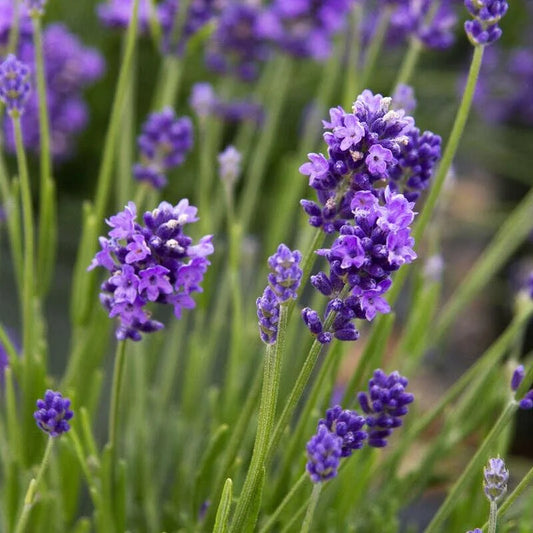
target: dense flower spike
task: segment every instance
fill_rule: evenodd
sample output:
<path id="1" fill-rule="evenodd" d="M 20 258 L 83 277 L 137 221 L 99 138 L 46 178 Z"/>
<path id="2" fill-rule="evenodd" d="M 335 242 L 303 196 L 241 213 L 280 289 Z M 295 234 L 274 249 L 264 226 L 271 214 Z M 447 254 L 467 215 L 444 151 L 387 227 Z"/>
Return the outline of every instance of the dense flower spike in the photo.
<path id="1" fill-rule="evenodd" d="M 474 46 L 483 46 L 491 44 L 500 38 L 502 34 L 502 30 L 498 26 L 499 21 L 506 13 L 508 9 L 508 4 L 506 0 L 465 0 L 465 6 L 474 19 L 470 21 L 466 21 L 464 26 L 468 37 Z"/>
<path id="2" fill-rule="evenodd" d="M 414 401 L 414 395 L 404 392 L 409 380 L 396 372 L 392 372 L 389 376 L 379 369 L 374 372 L 374 376 L 369 381 L 368 393 L 362 392 L 358 394 L 358 400 L 362 409 L 367 416 L 366 421 L 369 431 L 368 444 L 373 447 L 383 447 L 387 445 L 387 439 L 391 434 L 393 429 L 402 425 L 401 417 L 408 413 L 407 405 Z"/>
<path id="3" fill-rule="evenodd" d="M 331 311 L 336 313 L 332 326 L 331 332 L 338 340 L 356 340 L 359 334 L 351 320 L 357 318 L 371 321 L 379 313 L 388 313 L 391 309 L 383 297 L 391 285 L 391 273 L 397 270 L 403 264 L 412 262 L 416 257 L 413 247 L 414 241 L 410 234 L 410 226 L 414 218 L 413 204 L 402 195 L 393 193 L 388 186 L 383 193 L 383 205 L 378 199 L 379 193 L 370 191 L 358 191 L 353 194 L 351 204 L 353 224 L 345 224 L 340 229 L 340 235 L 333 243 L 331 248 L 318 250 L 317 254 L 325 256 L 329 264 L 329 276 L 322 272 L 311 277 L 311 282 L 315 288 L 330 299 L 326 312 L 326 318 Z M 307 326 L 320 342 L 329 341 L 323 334 L 323 323 L 314 312 L 306 308 L 301 314 Z M 380 165 L 378 160 L 371 165 Z"/>
<path id="4" fill-rule="evenodd" d="M 0 99 L 6 106 L 10 116 L 19 116 L 24 112 L 25 106 L 30 94 L 30 85 L 29 81 L 30 73 L 30 69 L 28 65 L 20 61 L 11 53 L 4 62 L 0 66 Z"/>
<path id="5" fill-rule="evenodd" d="M 515 370 L 513 373 L 511 381 L 511 390 L 513 391 L 517 391 L 517 390 L 521 384 L 525 376 L 525 372 L 524 367 L 523 365 L 519 365 Z"/>
<path id="6" fill-rule="evenodd" d="M 134 165 L 133 174 L 137 180 L 147 182 L 157 189 L 163 188 L 167 184 L 166 172 L 182 164 L 187 154 L 191 150 L 193 143 L 193 128 L 191 120 L 187 117 L 176 118 L 173 108 L 167 107 L 163 111 L 150 114 L 142 128 L 142 132 L 137 141 L 141 154 L 141 162 Z"/>
<path id="7" fill-rule="evenodd" d="M 315 483 L 319 483 L 327 480 L 336 477 L 342 452 L 343 442 L 342 438 L 328 430 L 325 425 L 319 424 L 317 432 L 306 445 L 308 460 L 306 467 L 311 479 Z"/>
<path id="8" fill-rule="evenodd" d="M 261 18 L 260 25 L 263 34 L 287 52 L 297 57 L 309 57 L 316 60 L 325 60 L 330 56 L 333 46 L 333 39 L 336 33 L 343 29 L 354 0 L 274 0 Z"/>
<path id="9" fill-rule="evenodd" d="M 38 409 L 34 412 L 34 417 L 40 429 L 47 433 L 52 437 L 56 437 L 70 430 L 70 426 L 68 422 L 73 416 L 73 412 L 69 409 L 71 402 L 68 398 L 63 398 L 61 393 L 50 390 L 47 390 L 43 399 L 37 400 L 36 404 Z"/>
<path id="10" fill-rule="evenodd" d="M 64 158 L 71 154 L 75 135 L 85 128 L 88 118 L 88 109 L 82 97 L 82 91 L 101 77 L 104 71 L 105 63 L 102 57 L 96 50 L 84 47 L 78 38 L 74 35 L 62 24 L 52 24 L 47 26 L 43 32 L 43 47 L 47 93 L 47 101 L 49 110 L 51 143 L 52 152 L 55 158 Z M 39 101 L 37 91 L 32 91 L 26 104 L 24 113 L 21 118 L 25 148 L 38 153 L 40 143 L 39 132 Z M 32 22 L 24 9 L 21 14 L 17 54 L 20 60 L 28 64 L 30 68 L 30 76 L 34 76 L 35 68 L 35 57 L 32 34 Z M 12 4 L 8 2 L 8 8 L 0 2 L 0 44 L 6 44 L 13 22 Z M 11 120 L 4 121 L 5 139 L 8 150 L 14 153 L 15 147 L 14 134 Z"/>
<path id="11" fill-rule="evenodd" d="M 258 322 L 261 340 L 267 344 L 274 344 L 277 338 L 280 308 L 278 298 L 270 286 L 267 285 L 262 296 L 256 300 Z"/>
<path id="12" fill-rule="evenodd" d="M 101 250 L 97 253 L 88 269 L 102 266 L 112 274 L 101 286 L 101 303 L 109 312 L 109 317 L 119 317 L 119 326 L 115 332 L 118 340 L 130 338 L 136 341 L 141 340 L 141 332 L 152 332 L 162 328 L 163 324 L 151 319 L 146 307 L 151 302 L 173 305 L 176 318 L 181 318 L 182 309 L 190 309 L 196 306 L 191 296 L 192 292 L 201 292 L 200 284 L 209 264 L 207 256 L 213 253 L 212 236 L 203 236 L 196 245 L 184 231 L 184 225 L 197 221 L 197 209 L 184 199 L 175 206 L 163 201 L 155 210 L 144 213 L 144 226 L 136 222 L 137 216 L 135 203 L 130 202 L 123 211 L 106 221 L 111 228 L 108 238 L 100 237 Z"/>
<path id="13" fill-rule="evenodd" d="M 284 303 L 291 299 L 296 299 L 297 295 L 297 290 L 300 284 L 302 275 L 302 270 L 299 265 L 301 260 L 301 254 L 298 250 L 292 251 L 284 244 L 280 244 L 275 254 L 269 257 L 268 262 L 271 272 L 268 276 L 269 283 L 279 302 Z"/>
<path id="14" fill-rule="evenodd" d="M 328 430 L 341 438 L 342 442 L 341 456 L 346 457 L 350 456 L 354 450 L 361 449 L 368 434 L 362 430 L 366 423 L 365 418 L 359 415 L 356 411 L 348 410 L 343 410 L 339 404 L 326 411 L 326 418 L 319 421 L 319 426 L 324 425 Z"/>
<path id="15" fill-rule="evenodd" d="M 504 461 L 500 457 L 489 459 L 488 464 L 484 469 L 484 480 L 483 484 L 485 493 L 490 502 L 497 502 L 504 496 L 507 491 L 507 485 L 509 477 L 509 471 L 506 469 Z"/>
<path id="16" fill-rule="evenodd" d="M 242 155 L 234 146 L 230 145 L 224 151 L 219 154 L 217 158 L 219 165 L 219 176 L 222 181 L 229 186 L 233 186 L 237 180 L 241 171 L 241 165 Z"/>
<path id="17" fill-rule="evenodd" d="M 269 55 L 269 47 L 261 28 L 262 12 L 260 7 L 241 3 L 230 3 L 222 12 L 216 29 L 208 44 L 206 55 L 206 62 L 208 67 L 215 72 L 223 74 L 233 74 L 246 81 L 251 81 L 257 76 L 259 63 L 265 61 Z"/>
<path id="18" fill-rule="evenodd" d="M 337 232 L 352 217 L 351 203 L 355 193 L 360 190 L 375 190 L 387 183 L 392 190 L 402 192 L 411 201 L 416 200 L 423 189 L 427 188 L 436 164 L 440 157 L 441 138 L 430 132 L 421 133 L 414 125 L 414 119 L 406 115 L 404 111 L 391 109 L 391 99 L 365 90 L 357 99 L 353 107 L 353 113 L 348 113 L 340 107 L 330 109 L 330 122 L 323 121 L 326 131 L 324 138 L 328 146 L 328 158 L 322 154 L 309 154 L 310 161 L 300 167 L 300 173 L 309 176 L 309 185 L 316 190 L 318 202 L 302 200 L 302 205 L 309 217 L 309 221 L 312 226 L 320 227 L 327 233 Z"/>

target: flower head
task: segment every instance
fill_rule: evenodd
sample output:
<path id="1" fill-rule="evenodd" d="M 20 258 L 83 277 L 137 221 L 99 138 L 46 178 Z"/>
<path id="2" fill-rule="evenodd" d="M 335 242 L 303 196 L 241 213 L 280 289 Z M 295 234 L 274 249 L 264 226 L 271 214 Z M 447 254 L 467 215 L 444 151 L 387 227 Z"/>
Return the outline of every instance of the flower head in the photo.
<path id="1" fill-rule="evenodd" d="M 484 480 L 483 484 L 485 493 L 490 502 L 497 502 L 504 496 L 507 491 L 507 485 L 509 477 L 509 471 L 506 469 L 504 461 L 500 457 L 496 458 L 491 458 L 484 470 Z"/>
<path id="2" fill-rule="evenodd" d="M 182 310 L 194 308 L 195 304 L 191 294 L 202 290 L 200 285 L 209 264 L 207 257 L 213 253 L 212 236 L 203 236 L 196 245 L 184 230 L 186 224 L 197 221 L 196 208 L 185 199 L 175 206 L 163 201 L 156 209 L 144 213 L 144 226 L 137 221 L 136 205 L 130 201 L 123 211 L 111 217 L 106 221 L 111 228 L 107 239 L 102 236 L 99 240 L 101 249 L 95 256 L 89 268 L 102 267 L 109 271 L 110 276 L 102 285 L 100 299 L 102 304 L 108 311 L 110 317 L 118 317 L 120 323 L 115 334 L 120 341 L 129 338 L 140 341 L 141 334 L 161 329 L 164 325 L 152 319 L 147 307 L 153 302 L 172 305 L 176 318 L 181 318 Z"/>
<path id="3" fill-rule="evenodd" d="M 365 417 L 359 415 L 356 411 L 348 410 L 343 410 L 339 404 L 326 411 L 326 418 L 319 420 L 319 425 L 325 425 L 329 431 L 339 436 L 342 440 L 341 456 L 346 457 L 350 456 L 354 450 L 361 449 L 368 435 L 362 430 L 366 423 Z"/>
<path id="4" fill-rule="evenodd" d="M 217 158 L 219 165 L 219 176 L 222 181 L 229 186 L 233 186 L 237 180 L 241 171 L 241 165 L 242 155 L 234 146 L 230 145 L 224 151 L 219 154 Z"/>
<path id="5" fill-rule="evenodd" d="M 368 393 L 361 392 L 357 395 L 361 408 L 367 416 L 366 420 L 369 430 L 368 444 L 373 447 L 383 447 L 387 445 L 387 439 L 391 434 L 393 429 L 402 425 L 402 418 L 408 411 L 408 405 L 414 401 L 414 396 L 404 391 L 409 381 L 397 372 L 392 372 L 389 376 L 379 369 L 374 372 L 374 376 L 369 380 Z"/>
<path id="6" fill-rule="evenodd" d="M 44 13 L 44 8 L 47 0 L 24 0 L 29 13 L 32 17 L 37 16 L 42 16 Z"/>
<path id="7" fill-rule="evenodd" d="M 297 290 L 300 284 L 302 274 L 302 270 L 299 265 L 302 256 L 298 250 L 292 251 L 284 244 L 280 244 L 275 254 L 269 257 L 268 262 L 271 272 L 268 276 L 269 283 L 281 304 L 291 299 L 295 299 L 297 295 Z"/>
<path id="8" fill-rule="evenodd" d="M 43 399 L 37 400 L 36 404 L 38 409 L 34 412 L 34 417 L 40 429 L 47 433 L 52 437 L 56 437 L 70 430 L 68 421 L 73 417 L 73 412 L 69 408 L 71 403 L 69 399 L 63 398 L 61 393 L 50 390 L 47 390 Z"/>
<path id="9" fill-rule="evenodd" d="M 20 116 L 23 112 L 30 93 L 30 85 L 29 81 L 30 73 L 30 69 L 28 65 L 20 61 L 11 53 L 4 62 L 0 66 L 0 99 L 6 106 L 10 116 Z"/>
<path id="10" fill-rule="evenodd" d="M 193 128 L 191 120 L 187 117 L 177 118 L 172 108 L 168 107 L 162 111 L 150 114 L 142 128 L 142 132 L 137 141 L 141 154 L 141 162 L 134 165 L 133 172 L 136 179 L 150 183 L 155 188 L 162 188 L 167 182 L 166 175 L 167 171 L 182 164 L 187 154 L 191 150 L 193 143 Z"/>
<path id="11" fill-rule="evenodd" d="M 325 425 L 319 424 L 316 434 L 311 438 L 306 447 L 307 451 L 308 461 L 306 467 L 311 479 L 315 483 L 319 483 L 327 480 L 336 477 L 342 453 L 343 439 L 327 429 Z"/>
<path id="12" fill-rule="evenodd" d="M 277 336 L 279 319 L 280 307 L 278 298 L 269 285 L 264 290 L 262 297 L 257 298 L 256 303 L 259 329 L 261 340 L 267 344 L 271 344 L 275 343 Z"/>
<path id="13" fill-rule="evenodd" d="M 502 34 L 502 30 L 498 26 L 499 21 L 506 13 L 509 7 L 506 0 L 465 0 L 465 6 L 475 20 L 466 21 L 464 26 L 468 37 L 474 46 L 483 46 L 491 44 L 500 38 Z"/>

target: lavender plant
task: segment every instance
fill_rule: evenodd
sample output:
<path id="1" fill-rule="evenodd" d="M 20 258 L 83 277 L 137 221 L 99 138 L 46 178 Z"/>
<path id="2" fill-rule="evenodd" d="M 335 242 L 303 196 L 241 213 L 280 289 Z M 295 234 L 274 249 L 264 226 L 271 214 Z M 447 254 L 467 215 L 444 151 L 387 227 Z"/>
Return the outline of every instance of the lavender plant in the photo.
<path id="1" fill-rule="evenodd" d="M 475 97 L 492 119 L 521 111 L 526 125 L 532 95 L 521 90 L 501 108 L 485 104 L 492 91 L 476 85 L 487 45 L 504 58 L 500 36 L 507 31 L 509 5 L 503 0 L 308 1 L 106 0 L 85 12 L 87 24 L 122 31 L 85 32 L 74 15 L 82 4 L 62 7 L 51 2 L 0 0 L 0 96 L 4 136 L 0 152 L 1 243 L 0 376 L 0 531 L 63 532 L 184 531 L 244 532 L 335 531 L 467 531 L 502 531 L 512 522 L 530 532 L 533 517 L 524 497 L 533 477 L 531 465 L 521 480 L 514 466 L 511 444 L 513 421 L 533 409 L 533 368 L 525 334 L 533 312 L 530 290 L 518 296 L 508 325 L 484 346 L 466 332 L 471 367 L 448 372 L 459 328 L 478 296 L 503 292 L 496 280 L 501 269 L 532 232 L 533 193 L 528 192 L 505 220 L 483 225 L 487 247 L 468 273 L 457 274 L 448 247 L 454 211 L 480 211 L 463 192 L 451 197 L 444 184 L 455 160 L 459 188 L 466 175 L 461 159 L 476 151 L 462 138 Z M 65 222 L 69 199 L 65 188 L 78 168 L 95 174 L 75 219 Z M 62 286 L 71 296 L 67 338 L 49 311 Z M 459 102 L 452 91 L 438 99 L 441 88 L 455 87 L 464 74 L 452 68 L 473 49 L 471 65 Z M 99 146 L 100 166 L 76 157 L 76 139 Z M 522 53 L 507 75 L 528 80 L 529 59 Z M 437 351 L 446 351 L 437 378 L 424 388 Z M 431 63 L 447 65 L 447 83 L 433 84 Z M 500 157 L 498 141 L 478 128 L 479 141 Z M 65 239 L 76 228 L 77 257 Z M 438 494 L 439 507 L 427 507 L 428 491 Z M 416 513 L 420 503 L 429 509 L 427 521 Z M 462 35 L 456 22 L 467 18 Z M 500 456 L 512 466 L 513 479 Z"/>

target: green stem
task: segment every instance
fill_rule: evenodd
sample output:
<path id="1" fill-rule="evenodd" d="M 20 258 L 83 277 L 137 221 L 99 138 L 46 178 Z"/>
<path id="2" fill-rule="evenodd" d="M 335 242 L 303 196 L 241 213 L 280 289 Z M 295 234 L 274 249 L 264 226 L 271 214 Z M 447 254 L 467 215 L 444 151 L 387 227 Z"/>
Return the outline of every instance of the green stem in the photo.
<path id="1" fill-rule="evenodd" d="M 382 10 L 379 16 L 378 22 L 367 51 L 362 73 L 358 84 L 356 94 L 360 93 L 363 89 L 367 88 L 375 67 L 378 58 L 385 39 L 390 20 L 391 12 L 390 8 L 387 7 Z"/>
<path id="2" fill-rule="evenodd" d="M 315 483 L 313 489 L 311 497 L 309 502 L 304 520 L 301 529 L 301 533 L 309 533 L 315 510 L 317 506 L 321 491 L 322 487 L 322 483 Z"/>
<path id="3" fill-rule="evenodd" d="M 472 476 L 482 467 L 491 446 L 500 435 L 501 432 L 511 420 L 516 410 L 518 405 L 515 401 L 511 401 L 504 410 L 468 465 L 452 488 L 446 499 L 426 529 L 424 533 L 434 533 L 438 531 L 440 527 L 451 512 L 457 503 L 464 495 Z"/>
<path id="4" fill-rule="evenodd" d="M 497 515 L 498 507 L 496 502 L 491 500 L 490 504 L 489 525 L 488 533 L 496 533 L 497 523 Z"/>
<path id="5" fill-rule="evenodd" d="M 345 77 L 343 96 L 342 103 L 349 110 L 357 95 L 357 86 L 358 88 L 357 78 L 359 74 L 359 63 L 361 48 L 361 26 L 363 18 L 363 7 L 362 3 L 355 3 L 350 14 L 350 37 L 348 42 L 347 63 L 349 71 Z"/>
<path id="6" fill-rule="evenodd" d="M 47 445 L 41 462 L 37 477 L 32 479 L 28 488 L 25 496 L 23 509 L 18 521 L 15 531 L 15 533 L 22 533 L 25 531 L 33 504 L 36 491 L 41 482 L 50 459 L 51 451 L 52 450 L 54 437 L 49 436 Z"/>
<path id="7" fill-rule="evenodd" d="M 285 511 L 285 510 L 292 501 L 295 496 L 299 491 L 306 483 L 309 478 L 308 472 L 304 472 L 292 487 L 289 492 L 264 524 L 259 531 L 259 533 L 266 533 L 271 531 L 281 513 Z"/>
<path id="8" fill-rule="evenodd" d="M 411 37 L 409 41 L 409 46 L 407 52 L 404 57 L 398 74 L 393 86 L 393 89 L 397 88 L 400 84 L 408 84 L 416 67 L 418 60 L 423 49 L 422 44 L 416 37 Z"/>
<path id="9" fill-rule="evenodd" d="M 177 56 L 169 55 L 164 58 L 163 67 L 165 74 L 163 85 L 160 94 L 157 98 L 155 109 L 161 109 L 167 106 L 173 107 L 176 100 L 181 79 L 183 59 Z"/>
<path id="10" fill-rule="evenodd" d="M 102 162 L 99 171 L 97 181 L 97 187 L 94 213 L 97 221 L 101 221 L 104 215 L 109 196 L 113 167 L 113 163 L 118 136 L 124 105 L 127 99 L 128 89 L 128 84 L 131 77 L 131 71 L 133 67 L 133 61 L 137 34 L 138 12 L 139 0 L 134 0 L 133 11 L 127 34 L 125 51 L 119 73 L 116 91 L 114 96 L 109 123 L 105 139 Z M 96 246 L 96 238 L 95 240 L 93 246 Z"/>
<path id="11" fill-rule="evenodd" d="M 48 111 L 42 36 L 41 15 L 37 14 L 32 17 L 38 98 L 39 104 L 40 175 L 40 219 L 38 252 L 39 284 L 38 289 L 40 294 L 44 294 L 49 286 L 53 268 L 56 242 L 56 234 L 54 210 L 55 202 L 53 193 L 52 172 L 52 161 L 50 143 L 50 123 Z"/>
<path id="12" fill-rule="evenodd" d="M 20 180 L 23 218 L 24 244 L 24 267 L 23 300 L 23 352 L 26 358 L 27 365 L 34 355 L 32 351 L 33 345 L 33 330 L 34 326 L 33 317 L 32 302 L 34 291 L 34 244 L 33 211 L 31 195 L 31 188 L 29 178 L 27 163 L 23 142 L 20 117 L 13 117 L 17 159 Z"/>
<path id="13" fill-rule="evenodd" d="M 116 350 L 113 375 L 113 379 L 111 393 L 111 400 L 109 421 L 108 434 L 108 441 L 111 446 L 113 456 L 116 457 L 117 437 L 119 418 L 120 395 L 123 378 L 125 362 L 125 353 L 126 341 L 118 341 Z"/>
<path id="14" fill-rule="evenodd" d="M 11 28 L 9 33 L 9 37 L 7 47 L 7 54 L 16 54 L 18 47 L 19 36 L 20 26 L 20 0 L 13 0 L 13 17 L 11 23 Z"/>
<path id="15" fill-rule="evenodd" d="M 282 357 L 284 352 L 287 323 L 287 304 L 281 304 L 276 344 L 267 346 L 265 359 L 263 384 L 256 436 L 251 462 L 239 499 L 230 531 L 239 533 L 243 531 L 243 526 L 250 518 L 249 514 L 252 508 L 259 508 L 252 505 L 257 493 L 257 488 L 265 467 L 270 440 L 273 432 L 281 370 Z"/>

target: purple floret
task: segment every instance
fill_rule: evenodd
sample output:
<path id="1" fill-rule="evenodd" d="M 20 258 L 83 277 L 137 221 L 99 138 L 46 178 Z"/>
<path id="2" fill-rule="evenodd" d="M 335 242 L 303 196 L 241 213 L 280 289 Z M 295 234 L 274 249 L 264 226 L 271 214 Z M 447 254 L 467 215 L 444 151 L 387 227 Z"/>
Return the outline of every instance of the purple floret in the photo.
<path id="1" fill-rule="evenodd" d="M 363 429 L 366 423 L 365 417 L 359 415 L 356 411 L 348 410 L 343 410 L 339 404 L 326 411 L 326 417 L 320 420 L 318 425 L 324 425 L 331 432 L 339 436 L 342 440 L 341 456 L 346 457 L 350 456 L 354 450 L 362 448 L 368 435 Z"/>
<path id="2" fill-rule="evenodd" d="M 63 398 L 61 393 L 50 390 L 47 390 L 43 399 L 37 400 L 36 404 L 38 409 L 34 412 L 34 417 L 37 423 L 38 427 L 48 434 L 52 437 L 57 437 L 70 430 L 69 420 L 73 418 L 73 411 L 69 409 L 71 402 L 68 398 Z"/>

